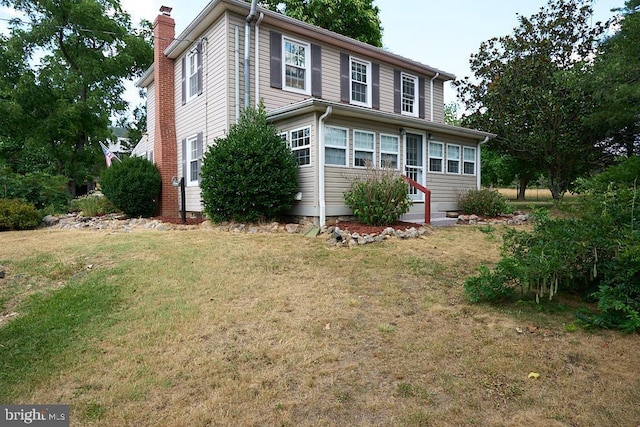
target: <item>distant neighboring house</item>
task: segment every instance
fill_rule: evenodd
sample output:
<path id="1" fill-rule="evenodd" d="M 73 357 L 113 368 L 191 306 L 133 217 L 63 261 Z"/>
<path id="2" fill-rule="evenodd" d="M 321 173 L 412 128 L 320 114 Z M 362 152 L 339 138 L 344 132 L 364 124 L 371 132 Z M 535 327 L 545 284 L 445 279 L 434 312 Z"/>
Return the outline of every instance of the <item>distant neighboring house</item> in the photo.
<path id="1" fill-rule="evenodd" d="M 120 137 L 116 137 L 116 140 L 108 140 L 107 148 L 113 153 L 119 156 L 119 155 L 124 154 L 129 152 L 129 150 L 125 148 L 129 142 L 129 138 Z"/>
<path id="2" fill-rule="evenodd" d="M 133 149 L 131 153 L 132 156 L 142 157 L 154 163 L 154 149 L 153 142 L 149 139 L 147 134 L 144 134 L 140 140 Z"/>
<path id="3" fill-rule="evenodd" d="M 323 226 L 328 218 L 351 215 L 343 196 L 353 178 L 363 174 L 367 164 L 389 166 L 432 190 L 431 211 L 435 213 L 456 209 L 459 192 L 480 187 L 480 144 L 495 136 L 489 133 L 444 124 L 443 84 L 456 76 L 343 36 L 238 0 L 214 0 L 175 38 L 175 21 L 170 16 L 171 8 L 163 7 L 154 24 L 154 63 L 137 84 L 147 90 L 148 129 L 145 152 L 151 151 L 162 175 L 161 215 L 176 216 L 180 209 L 177 189 L 171 185 L 173 177 L 185 177 L 186 186 L 186 212 L 201 213 L 200 170 L 203 153 L 218 137 L 222 137 L 238 119 L 241 109 L 263 101 L 269 117 L 299 161 L 299 193 L 289 214 L 308 218 Z M 412 187 L 409 194 L 414 201 L 412 213 L 424 212 L 425 195 Z"/>

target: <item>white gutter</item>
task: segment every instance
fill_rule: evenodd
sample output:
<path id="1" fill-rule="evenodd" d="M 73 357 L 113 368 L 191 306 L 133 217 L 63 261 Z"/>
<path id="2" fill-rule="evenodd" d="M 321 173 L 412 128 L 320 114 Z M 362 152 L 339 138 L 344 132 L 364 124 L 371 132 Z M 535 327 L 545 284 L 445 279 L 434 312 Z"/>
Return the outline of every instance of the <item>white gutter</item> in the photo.
<path id="1" fill-rule="evenodd" d="M 317 156 L 318 160 L 318 188 L 319 218 L 319 226 L 322 227 L 326 225 L 326 211 L 325 188 L 325 170 L 324 135 L 324 121 L 331 115 L 333 110 L 331 106 L 328 106 L 324 114 L 321 115 L 318 121 L 318 152 Z"/>
<path id="2" fill-rule="evenodd" d="M 235 62 L 235 71 L 234 75 L 235 85 L 235 123 L 238 123 L 240 114 L 240 87 L 239 82 L 240 78 L 239 71 L 240 64 L 239 55 L 239 30 L 238 26 L 235 26 L 235 44 L 234 48 L 235 52 L 234 58 Z"/>
<path id="3" fill-rule="evenodd" d="M 260 39 L 259 35 L 260 25 L 264 18 L 264 14 L 265 13 L 261 12 L 256 22 L 255 27 L 255 49 L 254 47 L 255 55 L 254 65 L 255 71 L 255 96 L 254 94 L 255 102 L 255 107 L 258 108 L 260 101 L 260 84 L 259 77 L 260 79 L 259 66 L 259 43 Z"/>
<path id="4" fill-rule="evenodd" d="M 251 22 L 254 17 L 256 12 L 257 0 L 253 0 L 252 2 L 250 11 L 245 20 L 245 44 L 244 61 L 245 65 L 244 74 L 245 85 L 244 90 L 244 107 L 249 108 L 250 98 L 250 44 L 251 26 Z"/>
<path id="5" fill-rule="evenodd" d="M 481 186 L 481 166 L 480 168 L 481 162 L 481 146 L 488 142 L 489 138 L 490 137 L 486 136 L 485 139 L 480 142 L 479 141 L 476 158 L 477 182 L 477 189 L 480 190 Z"/>
<path id="6" fill-rule="evenodd" d="M 433 92 L 434 88 L 434 80 L 440 76 L 440 72 L 437 72 L 434 76 L 430 81 L 430 121 L 433 122 L 434 120 L 434 96 Z"/>

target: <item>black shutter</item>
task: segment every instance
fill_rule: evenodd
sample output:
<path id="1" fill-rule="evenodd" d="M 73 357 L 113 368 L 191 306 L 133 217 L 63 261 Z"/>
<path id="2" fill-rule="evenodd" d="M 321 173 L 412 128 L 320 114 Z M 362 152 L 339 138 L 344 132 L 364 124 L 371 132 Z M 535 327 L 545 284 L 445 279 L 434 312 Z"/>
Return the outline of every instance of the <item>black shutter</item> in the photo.
<path id="1" fill-rule="evenodd" d="M 187 55 L 185 55 L 182 59 L 182 81 L 181 79 L 182 87 L 182 105 L 186 104 L 187 95 L 186 90 L 187 90 L 186 83 L 186 76 L 187 68 L 186 70 Z"/>
<path id="2" fill-rule="evenodd" d="M 401 89 L 401 70 L 394 70 L 394 113 L 401 113 L 401 102 L 402 98 Z"/>
<path id="3" fill-rule="evenodd" d="M 270 85 L 275 88 L 282 89 L 282 35 L 279 33 L 274 31 L 270 31 Z"/>
<path id="4" fill-rule="evenodd" d="M 350 59 L 349 55 L 345 53 L 340 53 L 340 79 L 341 101 L 343 102 L 350 103 Z"/>
<path id="5" fill-rule="evenodd" d="M 419 98 L 418 96 L 419 104 L 419 117 L 424 119 L 425 117 L 425 80 L 423 77 L 419 77 Z"/>
<path id="6" fill-rule="evenodd" d="M 185 186 L 188 181 L 187 172 L 187 140 L 183 138 L 182 143 L 182 175 L 185 181 Z"/>
<path id="7" fill-rule="evenodd" d="M 377 63 L 372 63 L 372 108 L 380 110 L 380 65 Z"/>
<path id="8" fill-rule="evenodd" d="M 313 44 L 311 44 L 311 92 L 312 96 L 318 98 L 322 98 L 322 76 L 321 69 L 322 65 L 321 58 L 321 46 Z"/>
<path id="9" fill-rule="evenodd" d="M 202 51 L 203 49 L 203 44 L 201 40 L 197 45 L 196 51 L 198 67 L 197 71 L 197 75 L 198 95 L 201 95 L 203 92 L 203 61 L 202 63 L 203 57 Z"/>
<path id="10" fill-rule="evenodd" d="M 203 133 L 199 132 L 197 136 L 197 155 L 198 159 L 197 160 L 198 180 L 198 184 L 202 183 L 201 182 L 201 171 L 203 152 Z"/>

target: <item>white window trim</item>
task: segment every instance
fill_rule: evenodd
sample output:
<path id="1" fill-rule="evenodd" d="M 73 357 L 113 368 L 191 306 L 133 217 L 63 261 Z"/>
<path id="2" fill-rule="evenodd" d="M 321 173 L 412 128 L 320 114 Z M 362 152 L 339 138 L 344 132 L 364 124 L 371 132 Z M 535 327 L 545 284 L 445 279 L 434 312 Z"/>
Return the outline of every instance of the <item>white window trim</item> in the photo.
<path id="1" fill-rule="evenodd" d="M 402 72 L 400 81 L 401 87 L 401 114 L 412 117 L 419 117 L 419 101 L 420 97 L 419 90 L 419 82 L 418 77 Z M 403 109 L 404 105 L 404 100 L 405 96 L 403 83 L 405 78 L 412 79 L 413 81 L 415 90 L 413 102 L 413 113 L 404 111 Z"/>
<path id="2" fill-rule="evenodd" d="M 454 144 L 447 144 L 446 147 L 446 168 L 447 174 L 460 175 L 461 173 L 462 159 L 461 161 L 462 155 L 462 149 L 460 145 Z M 454 147 L 458 149 L 458 158 L 456 159 L 450 159 L 449 156 L 449 149 L 450 147 Z M 457 161 L 458 163 L 458 171 L 456 172 L 451 172 L 449 169 L 449 161 Z"/>
<path id="3" fill-rule="evenodd" d="M 476 176 L 477 172 L 477 167 L 476 163 L 477 157 L 477 148 L 475 147 L 469 147 L 463 146 L 462 149 L 462 166 L 461 170 L 463 175 L 472 176 Z M 464 159 L 464 150 L 466 149 L 473 150 L 473 161 L 468 161 Z M 464 164 L 466 163 L 472 163 L 474 166 L 474 172 L 473 174 L 465 173 L 464 170 Z"/>
<path id="4" fill-rule="evenodd" d="M 325 166 L 338 167 L 348 167 L 350 163 L 349 154 L 349 129 L 347 128 L 336 126 L 325 125 L 325 136 L 326 134 L 326 129 L 330 128 L 337 129 L 345 131 L 346 139 L 346 145 L 342 146 L 334 145 L 327 143 L 325 138 L 324 144 L 325 150 L 327 147 L 331 148 L 343 150 L 345 151 L 345 164 L 343 165 L 334 164 L 330 164 L 326 162 L 326 149 L 324 154 L 325 158 Z"/>
<path id="5" fill-rule="evenodd" d="M 350 57 L 349 64 L 349 98 L 351 104 L 371 108 L 372 106 L 372 66 L 371 62 L 359 59 L 355 57 Z M 366 66 L 367 92 L 367 102 L 365 103 L 359 101 L 353 100 L 353 81 L 352 68 L 354 62 Z M 361 82 L 356 82 L 361 84 Z"/>
<path id="6" fill-rule="evenodd" d="M 196 134 L 186 138 L 185 150 L 186 148 L 186 166 L 187 170 L 184 175 L 186 178 L 186 186 L 194 186 L 198 185 L 198 179 L 194 180 L 191 179 L 192 173 L 192 162 L 196 162 L 196 166 L 198 159 L 197 154 L 195 158 L 193 156 L 192 143 L 195 143 L 197 153 L 198 138 L 198 134 Z"/>
<path id="7" fill-rule="evenodd" d="M 394 170 L 400 170 L 401 166 L 400 159 L 400 147 L 401 145 L 400 138 L 396 135 L 380 133 L 380 163 L 379 167 L 385 167 L 382 163 L 382 154 L 392 154 L 397 156 L 396 167 Z M 396 152 L 384 150 L 382 146 L 382 137 L 387 137 L 396 139 L 398 144 L 398 148 Z"/>
<path id="8" fill-rule="evenodd" d="M 286 91 L 308 95 L 311 95 L 311 48 L 310 44 L 288 37 L 282 37 L 282 88 Z M 287 65 L 286 60 L 286 41 L 295 44 L 300 45 L 305 47 L 305 89 L 303 90 L 296 88 L 287 86 L 286 81 L 286 69 Z"/>
<path id="9" fill-rule="evenodd" d="M 352 134 L 353 148 L 353 167 L 356 168 L 363 169 L 367 166 L 355 166 L 356 156 L 357 151 L 363 152 L 372 153 L 372 165 L 374 168 L 376 164 L 376 134 L 377 133 L 358 129 L 354 129 Z M 361 133 L 371 135 L 373 136 L 373 149 L 365 149 L 356 147 L 356 133 Z"/>
<path id="10" fill-rule="evenodd" d="M 309 126 L 293 129 L 288 132 L 287 139 L 287 143 L 292 152 L 299 151 L 308 148 L 309 150 L 309 163 L 304 165 L 299 165 L 300 168 L 306 168 L 312 166 L 311 151 L 311 127 Z M 305 130 L 309 130 L 309 143 L 306 145 L 297 147 L 293 147 L 292 143 L 293 137 L 292 139 L 292 134 L 299 131 L 303 131 Z"/>
<path id="11" fill-rule="evenodd" d="M 428 157 L 427 160 L 427 169 L 429 173 L 444 174 L 446 169 L 446 166 L 444 160 L 444 152 L 445 148 L 444 143 L 430 140 L 427 144 Z M 430 148 L 431 144 L 437 144 L 441 146 L 443 155 L 441 157 L 432 155 Z M 439 159 L 441 162 L 441 171 L 433 171 L 431 168 L 431 159 Z"/>
<path id="12" fill-rule="evenodd" d="M 198 72 L 200 65 L 198 62 L 198 53 L 196 49 L 194 49 L 187 54 L 186 66 L 187 70 L 186 87 L 186 100 L 187 102 L 192 99 L 197 97 L 199 93 L 198 82 Z M 192 77 L 196 79 L 196 86 L 195 91 L 192 95 L 191 90 L 191 81 Z M 195 65 L 195 69 L 194 73 L 191 73 L 191 66 L 192 60 Z"/>

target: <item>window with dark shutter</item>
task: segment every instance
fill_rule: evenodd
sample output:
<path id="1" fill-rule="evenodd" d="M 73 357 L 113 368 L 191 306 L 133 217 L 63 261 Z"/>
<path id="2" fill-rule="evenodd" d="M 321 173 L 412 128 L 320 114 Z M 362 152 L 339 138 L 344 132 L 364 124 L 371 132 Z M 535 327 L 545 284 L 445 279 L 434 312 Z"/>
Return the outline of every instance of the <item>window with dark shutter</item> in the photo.
<path id="1" fill-rule="evenodd" d="M 394 70 L 394 113 L 401 113 L 402 96 L 401 89 L 401 70 Z"/>
<path id="2" fill-rule="evenodd" d="M 270 86 L 275 88 L 282 89 L 282 35 L 279 33 L 274 31 L 270 31 Z"/>
<path id="3" fill-rule="evenodd" d="M 186 65 L 187 58 L 186 55 L 182 58 L 182 68 L 181 83 L 182 91 L 181 89 L 182 95 L 182 105 L 186 104 L 187 97 L 186 78 L 186 72 L 187 74 Z"/>
<path id="4" fill-rule="evenodd" d="M 203 92 L 203 44 L 201 40 L 197 46 L 196 50 L 197 70 L 197 95 L 201 95 Z"/>
<path id="5" fill-rule="evenodd" d="M 344 102 L 349 103 L 351 98 L 350 95 L 350 59 L 349 55 L 345 53 L 340 53 L 340 81 L 341 101 Z"/>
<path id="6" fill-rule="evenodd" d="M 322 98 L 322 74 L 321 70 L 322 66 L 321 55 L 321 46 L 313 44 L 311 44 L 311 67 L 312 71 L 311 78 L 311 92 L 312 96 L 318 98 Z"/>
<path id="7" fill-rule="evenodd" d="M 201 170 L 203 154 L 203 132 L 199 132 L 197 136 L 197 160 L 196 164 L 197 170 L 197 179 L 199 185 L 201 182 Z"/>
<path id="8" fill-rule="evenodd" d="M 372 63 L 372 109 L 380 109 L 380 66 L 376 63 Z"/>
<path id="9" fill-rule="evenodd" d="M 419 104 L 419 117 L 423 119 L 426 117 L 425 112 L 425 81 L 424 77 L 420 77 L 418 87 L 419 85 L 419 98 L 418 96 Z"/>

